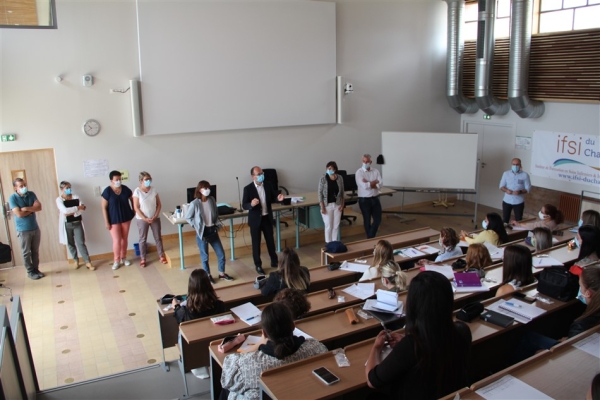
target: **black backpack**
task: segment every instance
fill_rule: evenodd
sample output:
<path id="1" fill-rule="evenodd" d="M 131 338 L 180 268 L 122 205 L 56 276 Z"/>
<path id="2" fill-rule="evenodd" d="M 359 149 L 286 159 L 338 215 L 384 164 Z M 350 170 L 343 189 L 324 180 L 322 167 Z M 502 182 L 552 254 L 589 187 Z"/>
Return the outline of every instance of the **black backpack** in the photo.
<path id="1" fill-rule="evenodd" d="M 0 263 L 7 263 L 12 261 L 12 255 L 10 246 L 7 245 L 0 242 Z"/>
<path id="2" fill-rule="evenodd" d="M 540 273 L 537 289 L 539 293 L 564 302 L 574 299 L 577 295 L 579 288 L 579 282 L 578 277 L 567 270 L 563 267 L 549 267 L 551 268 L 546 268 Z"/>

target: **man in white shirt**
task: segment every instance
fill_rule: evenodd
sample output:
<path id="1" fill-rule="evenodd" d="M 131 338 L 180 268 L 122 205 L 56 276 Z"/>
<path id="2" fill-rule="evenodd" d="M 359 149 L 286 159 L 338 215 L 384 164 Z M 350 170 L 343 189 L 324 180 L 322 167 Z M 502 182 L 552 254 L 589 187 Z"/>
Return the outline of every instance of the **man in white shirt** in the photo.
<path id="1" fill-rule="evenodd" d="M 499 185 L 500 190 L 505 193 L 502 204 L 503 214 L 503 220 L 505 224 L 509 223 L 511 212 L 514 209 L 515 218 L 516 222 L 522 220 L 524 205 L 525 194 L 531 191 L 531 187 L 530 178 L 528 174 L 522 170 L 521 160 L 515 157 L 512 161 L 511 170 L 504 172 Z"/>
<path id="2" fill-rule="evenodd" d="M 382 180 L 380 172 L 377 169 L 371 168 L 372 161 L 370 154 L 364 154 L 362 158 L 362 167 L 358 169 L 355 175 L 356 183 L 358 188 L 357 192 L 359 200 L 358 201 L 363 218 L 364 226 L 367 238 L 372 238 L 376 236 L 378 228 L 381 222 L 382 214 L 382 209 L 379 197 L 379 191 L 382 186 Z"/>

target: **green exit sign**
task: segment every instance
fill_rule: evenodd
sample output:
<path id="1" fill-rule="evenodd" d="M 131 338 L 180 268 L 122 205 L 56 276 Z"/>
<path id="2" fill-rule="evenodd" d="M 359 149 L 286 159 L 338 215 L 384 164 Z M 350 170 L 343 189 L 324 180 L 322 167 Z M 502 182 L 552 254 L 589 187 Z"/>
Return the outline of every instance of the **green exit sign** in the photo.
<path id="1" fill-rule="evenodd" d="M 1 141 L 4 142 L 11 142 L 16 140 L 16 134 L 3 134 L 5 135 L 1 135 Z"/>

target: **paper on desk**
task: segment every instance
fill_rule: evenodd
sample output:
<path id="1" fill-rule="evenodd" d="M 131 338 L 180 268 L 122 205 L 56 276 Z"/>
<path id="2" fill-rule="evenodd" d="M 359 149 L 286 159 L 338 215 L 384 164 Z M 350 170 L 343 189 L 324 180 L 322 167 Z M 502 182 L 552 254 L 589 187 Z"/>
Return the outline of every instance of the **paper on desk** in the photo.
<path id="1" fill-rule="evenodd" d="M 508 302 L 518 306 L 516 307 L 505 305 L 508 301 L 502 299 L 488 306 L 487 309 L 494 311 L 513 318 L 517 321 L 526 324 L 530 322 L 537 317 L 545 313 L 546 310 L 531 304 L 512 298 Z"/>
<path id="2" fill-rule="evenodd" d="M 245 340 L 242 344 L 237 350 L 238 353 L 245 353 L 250 351 L 254 349 L 252 348 L 257 345 L 263 339 L 259 336 L 256 336 L 248 335 Z"/>
<path id="3" fill-rule="evenodd" d="M 600 358 L 600 333 L 595 333 L 573 344 L 573 346 L 594 356 Z"/>
<path id="4" fill-rule="evenodd" d="M 523 231 L 530 230 L 530 229 L 526 227 L 514 226 L 511 228 L 516 231 Z"/>
<path id="5" fill-rule="evenodd" d="M 432 246 L 427 245 L 424 245 L 416 247 L 417 250 L 423 252 L 427 254 L 435 254 L 439 252 L 440 250 Z"/>
<path id="6" fill-rule="evenodd" d="M 434 271 L 442 274 L 448 278 L 450 280 L 454 279 L 454 272 L 451 266 L 447 265 L 442 265 L 438 266 L 434 265 L 427 265 L 423 268 L 427 271 Z"/>
<path id="7" fill-rule="evenodd" d="M 477 394 L 488 400 L 521 399 L 553 399 L 542 392 L 518 379 L 510 375 L 506 375 L 497 381 L 476 391 Z"/>
<path id="8" fill-rule="evenodd" d="M 426 254 L 414 248 L 404 248 L 406 249 L 402 249 L 402 253 L 405 255 L 409 257 L 416 257 L 423 256 Z"/>
<path id="9" fill-rule="evenodd" d="M 534 268 L 543 268 L 553 266 L 564 266 L 564 264 L 554 258 L 549 256 L 547 257 L 534 257 L 536 256 L 532 257 L 532 263 Z"/>
<path id="10" fill-rule="evenodd" d="M 299 337 L 303 337 L 306 339 L 312 339 L 314 338 L 301 330 L 297 328 L 295 328 L 293 332 L 293 335 Z"/>
<path id="11" fill-rule="evenodd" d="M 294 204 L 298 203 L 303 202 L 305 198 L 303 197 L 291 197 L 291 203 L 295 203 Z"/>
<path id="12" fill-rule="evenodd" d="M 351 262 L 344 261 L 340 267 L 340 269 L 348 271 L 352 271 L 357 272 L 364 273 L 370 266 L 366 264 L 353 263 Z"/>
<path id="13" fill-rule="evenodd" d="M 568 230 L 570 231 L 568 232 L 577 233 L 579 228 L 577 227 L 575 227 Z"/>
<path id="14" fill-rule="evenodd" d="M 469 243 L 463 240 L 460 240 L 458 244 L 459 247 L 469 247 Z"/>
<path id="15" fill-rule="evenodd" d="M 343 289 L 343 292 L 347 293 L 362 300 L 364 300 L 374 295 L 375 291 L 375 283 L 358 283 Z"/>
<path id="16" fill-rule="evenodd" d="M 261 321 L 261 311 L 253 304 L 248 302 L 239 306 L 231 308 L 230 311 L 237 315 L 241 320 L 251 326 L 257 324 Z"/>

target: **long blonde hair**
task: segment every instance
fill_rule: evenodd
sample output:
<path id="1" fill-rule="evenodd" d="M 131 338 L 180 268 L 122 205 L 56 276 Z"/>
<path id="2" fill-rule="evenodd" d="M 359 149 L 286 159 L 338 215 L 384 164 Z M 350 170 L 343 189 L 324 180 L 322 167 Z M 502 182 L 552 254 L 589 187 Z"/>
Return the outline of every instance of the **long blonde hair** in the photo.
<path id="1" fill-rule="evenodd" d="M 389 260 L 394 261 L 393 248 L 391 243 L 386 240 L 379 240 L 375 247 L 374 252 L 373 263 L 371 268 L 377 268 L 379 272 L 382 265 L 386 264 Z"/>
<path id="2" fill-rule="evenodd" d="M 403 271 L 402 271 L 398 263 L 392 260 L 391 260 L 386 263 L 380 267 L 381 277 L 387 279 L 390 283 L 394 285 L 394 289 L 398 292 L 403 291 L 407 289 L 408 275 Z"/>
<path id="3" fill-rule="evenodd" d="M 296 252 L 292 248 L 288 247 L 283 250 L 279 260 L 279 269 L 282 278 L 288 288 L 306 291 L 308 288 L 310 278 L 309 278 L 301 267 L 299 258 Z"/>

